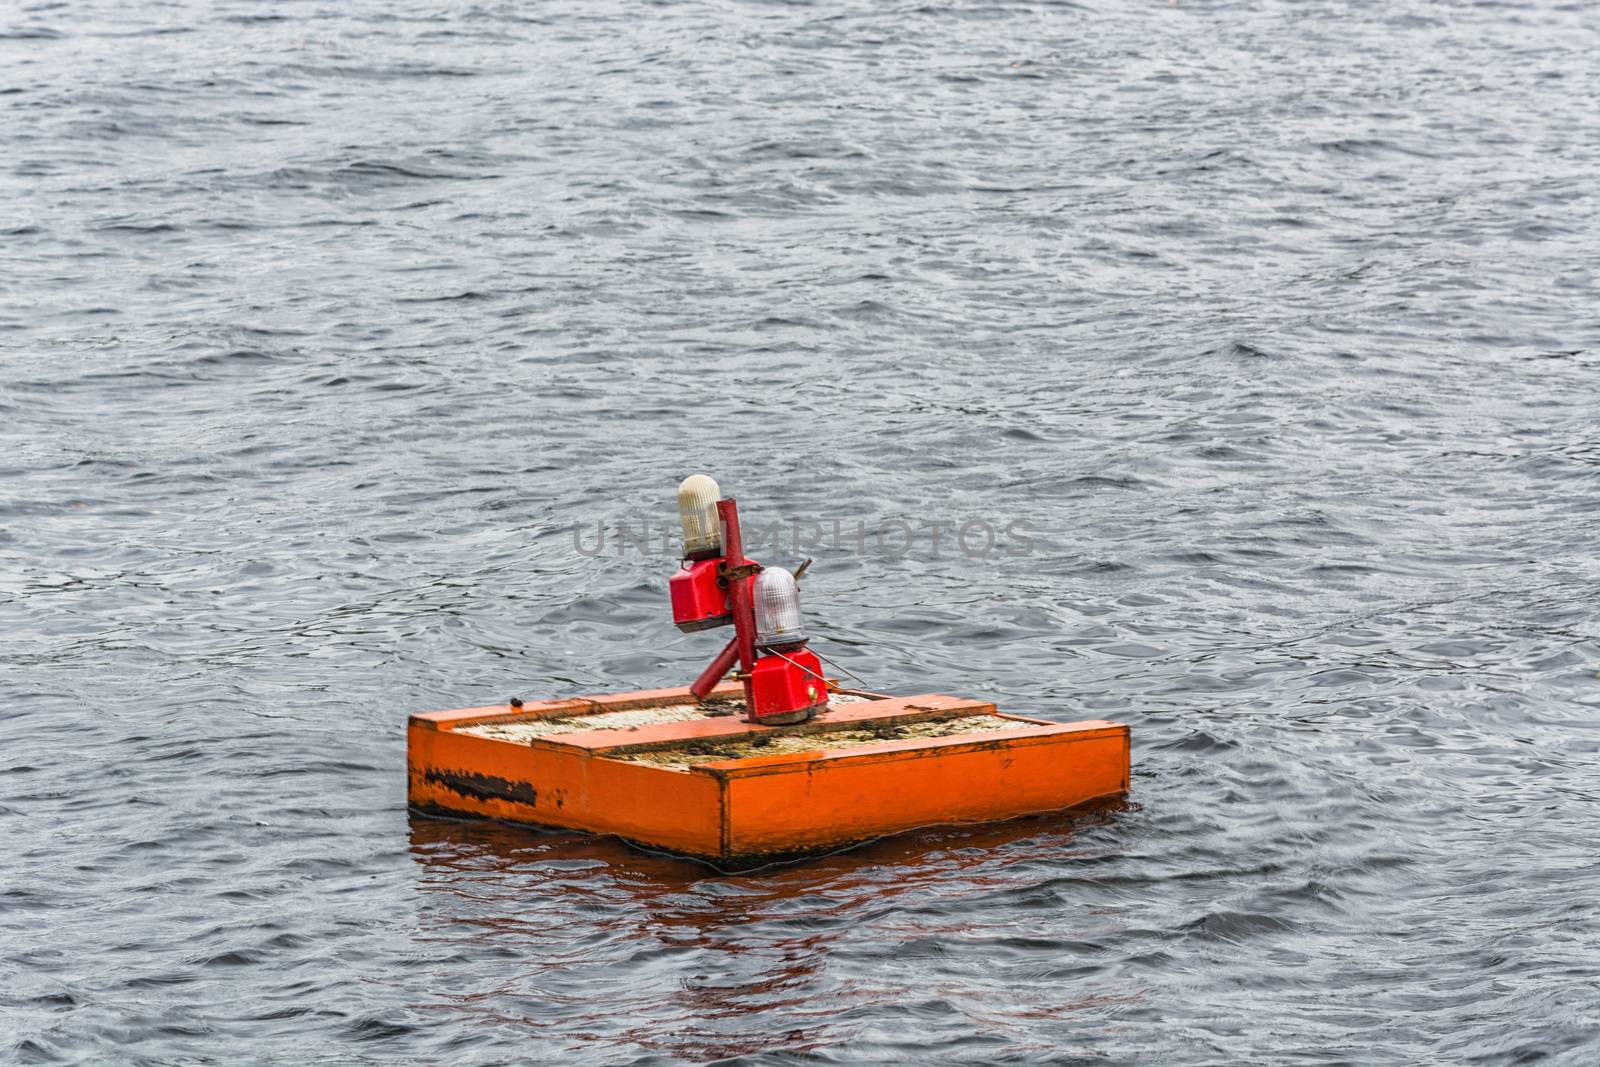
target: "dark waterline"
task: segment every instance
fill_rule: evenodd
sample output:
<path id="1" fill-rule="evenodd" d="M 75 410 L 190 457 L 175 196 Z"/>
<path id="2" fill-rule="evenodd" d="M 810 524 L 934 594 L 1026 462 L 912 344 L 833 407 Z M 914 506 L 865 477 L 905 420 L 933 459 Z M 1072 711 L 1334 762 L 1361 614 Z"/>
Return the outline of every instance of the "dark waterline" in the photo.
<path id="1" fill-rule="evenodd" d="M 977 3 L 107 4 L 0 10 L 0 844 L 0 1063 L 880 1062 L 1165 1064 L 1592 1063 L 1600 1052 L 1596 829 L 1600 747 L 1600 387 L 1600 22 L 1586 4 Z M 670 520 L 674 482 L 700 468 L 718 474 L 752 519 L 1025 523 L 1027 553 L 818 548 L 805 604 L 824 651 L 883 690 L 987 695 L 1020 714 L 1129 721 L 1136 771 L 1128 803 L 1078 816 L 912 834 L 804 865 L 729 877 L 602 840 L 408 816 L 402 726 L 409 711 L 687 682 L 714 649 L 669 625 L 663 556 L 576 550 L 572 525 Z"/>

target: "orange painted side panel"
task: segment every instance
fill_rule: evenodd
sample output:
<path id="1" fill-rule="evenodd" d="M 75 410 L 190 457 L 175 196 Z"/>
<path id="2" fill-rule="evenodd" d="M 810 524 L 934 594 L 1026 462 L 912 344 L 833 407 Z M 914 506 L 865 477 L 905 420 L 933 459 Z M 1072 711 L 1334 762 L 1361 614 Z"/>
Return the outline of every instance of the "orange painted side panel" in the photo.
<path id="1" fill-rule="evenodd" d="M 409 799 L 417 807 L 618 836 L 677 851 L 714 857 L 722 853 L 722 783 L 714 778 L 596 757 L 580 750 L 552 745 L 517 745 L 413 722 L 408 732 Z"/>
<path id="2" fill-rule="evenodd" d="M 1070 807 L 1097 798 L 1127 791 L 1130 750 L 1127 726 L 1095 722 L 1078 728 L 1046 728 L 985 742 L 903 745 L 894 750 L 848 753 L 813 760 L 803 767 L 757 766 L 723 776 L 727 786 L 728 854 L 745 856 L 826 848 L 929 825 L 997 820 Z"/>

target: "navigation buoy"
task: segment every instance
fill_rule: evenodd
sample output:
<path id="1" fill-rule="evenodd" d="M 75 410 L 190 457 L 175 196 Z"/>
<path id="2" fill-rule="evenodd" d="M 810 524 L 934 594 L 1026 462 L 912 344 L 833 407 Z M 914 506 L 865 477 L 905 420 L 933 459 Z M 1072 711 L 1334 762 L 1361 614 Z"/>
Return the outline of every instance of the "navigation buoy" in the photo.
<path id="1" fill-rule="evenodd" d="M 674 623 L 688 633 L 732 624 L 735 634 L 696 680 L 686 688 L 579 697 L 412 715 L 408 727 L 409 799 L 418 811 L 487 817 L 604 834 L 730 866 L 805 855 L 927 825 L 992 821 L 1064 809 L 1128 790 L 1130 746 L 1127 725 L 1098 720 L 1062 724 L 999 712 L 993 703 L 937 694 L 899 697 L 844 687 L 826 676 L 800 614 L 799 579 L 807 568 L 765 567 L 744 555 L 736 503 L 709 477 L 695 474 L 678 487 L 685 559 L 668 584 Z"/>

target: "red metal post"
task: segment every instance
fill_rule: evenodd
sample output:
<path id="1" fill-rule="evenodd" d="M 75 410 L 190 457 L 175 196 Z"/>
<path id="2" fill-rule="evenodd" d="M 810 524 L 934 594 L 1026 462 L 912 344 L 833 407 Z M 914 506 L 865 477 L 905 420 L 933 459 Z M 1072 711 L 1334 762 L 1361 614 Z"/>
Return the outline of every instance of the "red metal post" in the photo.
<path id="1" fill-rule="evenodd" d="M 737 637 L 731 639 L 719 654 L 691 685 L 690 690 L 697 700 L 703 700 L 737 662 L 739 651 Z"/>
<path id="2" fill-rule="evenodd" d="M 730 602 L 736 634 L 735 640 L 746 702 L 747 715 L 754 715 L 754 706 L 751 675 L 756 661 L 755 632 L 751 583 L 753 576 L 746 572 L 751 561 L 744 557 L 736 501 L 730 497 L 717 502 L 718 513 L 723 525 L 723 543 L 724 563 L 729 573 L 735 575 L 729 581 Z"/>

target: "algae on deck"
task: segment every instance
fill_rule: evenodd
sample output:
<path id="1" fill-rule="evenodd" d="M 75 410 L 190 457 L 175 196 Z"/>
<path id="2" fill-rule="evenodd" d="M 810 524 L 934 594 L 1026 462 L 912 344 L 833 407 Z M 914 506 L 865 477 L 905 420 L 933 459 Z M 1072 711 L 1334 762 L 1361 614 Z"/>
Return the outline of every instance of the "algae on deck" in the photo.
<path id="1" fill-rule="evenodd" d="M 727 760 L 808 752 L 845 750 L 888 740 L 916 740 L 985 733 L 1019 725 L 1017 721 L 996 715 L 979 715 L 865 728 L 764 734 L 729 740 L 698 742 L 676 747 L 608 754 L 610 758 L 684 771 L 693 765 Z"/>
<path id="2" fill-rule="evenodd" d="M 594 730 L 633 730 L 653 725 L 743 714 L 746 705 L 740 698 L 724 698 L 704 703 L 685 702 L 585 714 L 485 723 L 462 728 L 459 732 L 523 744 L 541 738 Z M 870 698 L 852 694 L 830 693 L 829 707 L 862 702 Z"/>

